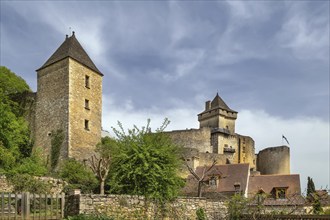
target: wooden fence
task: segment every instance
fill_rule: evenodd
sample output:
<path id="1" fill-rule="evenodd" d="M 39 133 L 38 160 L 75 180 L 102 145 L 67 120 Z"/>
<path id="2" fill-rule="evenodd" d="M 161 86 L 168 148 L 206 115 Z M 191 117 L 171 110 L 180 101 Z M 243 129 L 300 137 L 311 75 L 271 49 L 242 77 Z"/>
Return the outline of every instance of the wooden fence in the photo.
<path id="1" fill-rule="evenodd" d="M 38 194 L 24 193 L 20 194 L 6 193 L 1 193 L 0 214 L 0 219 L 3 220 L 9 219 L 12 220 L 59 220 L 64 217 L 64 213 L 65 195 L 63 194 L 50 195 L 44 194 Z"/>

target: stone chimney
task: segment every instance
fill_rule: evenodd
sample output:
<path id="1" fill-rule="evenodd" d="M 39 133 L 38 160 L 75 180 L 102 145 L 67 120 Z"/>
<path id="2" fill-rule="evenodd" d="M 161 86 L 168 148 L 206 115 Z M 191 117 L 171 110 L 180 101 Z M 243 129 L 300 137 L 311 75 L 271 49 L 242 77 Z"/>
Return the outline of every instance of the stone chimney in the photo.
<path id="1" fill-rule="evenodd" d="M 211 109 L 211 101 L 206 101 L 205 105 L 205 109 L 206 111 Z"/>

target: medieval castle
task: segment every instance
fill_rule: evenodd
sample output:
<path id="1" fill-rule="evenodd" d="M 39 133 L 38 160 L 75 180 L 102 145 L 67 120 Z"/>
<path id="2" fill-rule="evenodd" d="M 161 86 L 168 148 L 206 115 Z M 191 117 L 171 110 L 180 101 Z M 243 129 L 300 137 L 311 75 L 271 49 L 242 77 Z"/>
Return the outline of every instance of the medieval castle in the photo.
<path id="1" fill-rule="evenodd" d="M 75 158 L 79 160 L 84 160 L 91 156 L 96 145 L 101 139 L 102 91 L 102 75 L 78 41 L 73 31 L 72 37 L 66 36 L 65 40 L 53 54 L 37 71 L 38 81 L 35 105 L 33 116 L 30 120 L 36 147 L 42 148 L 45 156 L 50 156 L 51 137 L 55 131 L 61 130 L 64 135 L 64 140 L 60 150 L 60 158 Z M 248 164 L 250 173 L 259 173 L 263 175 L 272 174 L 290 174 L 290 155 L 288 146 L 282 146 L 267 148 L 256 154 L 255 150 L 254 141 L 251 137 L 235 133 L 235 123 L 238 112 L 231 110 L 217 93 L 213 100 L 205 102 L 205 110 L 198 114 L 199 129 L 182 130 L 168 132 L 173 141 L 185 148 L 185 159 L 193 167 L 208 165 L 215 159 L 219 165 L 223 164 Z"/>

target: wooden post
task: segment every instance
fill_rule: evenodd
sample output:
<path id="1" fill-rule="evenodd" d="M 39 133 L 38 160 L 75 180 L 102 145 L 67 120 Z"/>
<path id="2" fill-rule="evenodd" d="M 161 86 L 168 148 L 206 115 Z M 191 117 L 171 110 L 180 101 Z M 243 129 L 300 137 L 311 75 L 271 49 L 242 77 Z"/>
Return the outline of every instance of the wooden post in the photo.
<path id="1" fill-rule="evenodd" d="M 36 197 L 34 193 L 33 194 L 33 220 L 35 219 L 36 211 Z"/>
<path id="2" fill-rule="evenodd" d="M 11 193 L 8 193 L 8 219 L 11 219 L 11 213 L 12 215 L 11 210 Z"/>
<path id="3" fill-rule="evenodd" d="M 55 217 L 57 220 L 58 216 L 59 209 L 58 205 L 58 201 L 59 197 L 58 199 L 58 194 L 57 192 L 56 197 L 55 202 L 56 200 L 55 207 L 55 211 L 56 209 L 55 213 L 56 213 Z"/>
<path id="4" fill-rule="evenodd" d="M 41 211 L 42 207 L 41 209 L 42 205 L 41 207 L 42 199 L 41 194 L 37 195 L 40 197 L 38 197 L 39 199 L 39 203 L 38 207 L 39 211 L 39 219 L 41 219 Z"/>
<path id="5" fill-rule="evenodd" d="M 53 194 L 50 194 L 50 214 L 51 212 L 50 216 L 52 220 L 53 214 Z"/>
<path id="6" fill-rule="evenodd" d="M 23 217 L 25 220 L 29 220 L 30 218 L 30 197 L 29 192 L 26 192 L 22 194 L 22 205 Z"/>
<path id="7" fill-rule="evenodd" d="M 19 210 L 18 209 L 18 197 L 16 192 L 15 194 L 15 220 L 17 219 L 17 214 Z"/>
<path id="8" fill-rule="evenodd" d="M 45 219 L 47 219 L 47 194 L 45 194 Z"/>
<path id="9" fill-rule="evenodd" d="M 2 191 L 1 196 L 1 219 L 3 219 L 4 211 L 4 201 L 5 201 L 4 197 L 4 193 Z"/>
<path id="10" fill-rule="evenodd" d="M 65 202 L 65 195 L 63 192 L 61 195 L 61 218 L 64 218 L 64 214 Z"/>

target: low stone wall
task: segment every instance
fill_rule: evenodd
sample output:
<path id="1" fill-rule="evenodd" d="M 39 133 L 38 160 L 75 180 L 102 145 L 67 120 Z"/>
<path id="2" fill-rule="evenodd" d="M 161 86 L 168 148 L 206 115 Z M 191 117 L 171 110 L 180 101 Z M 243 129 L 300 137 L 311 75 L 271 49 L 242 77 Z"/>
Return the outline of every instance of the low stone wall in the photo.
<path id="1" fill-rule="evenodd" d="M 6 177 L 7 176 L 1 175 L 0 178 L 0 192 L 11 192 L 13 191 L 13 187 L 8 181 Z"/>
<path id="2" fill-rule="evenodd" d="M 226 206 L 223 201 L 214 201 L 203 198 L 198 198 L 194 197 L 186 198 L 181 197 L 172 202 L 165 204 L 156 204 L 151 201 L 146 201 L 143 196 L 119 195 L 103 195 L 81 194 L 70 194 L 66 199 L 66 216 L 70 216 L 80 214 L 89 214 L 102 213 L 116 218 L 125 219 L 153 219 L 158 216 L 162 215 L 166 219 L 196 219 L 196 212 L 200 207 L 204 210 L 209 219 L 224 219 L 227 212 Z"/>
<path id="3" fill-rule="evenodd" d="M 65 181 L 51 177 L 34 177 L 45 183 L 50 185 L 50 192 L 48 193 L 55 194 L 59 194 L 64 191 L 63 190 L 64 188 L 67 184 Z M 13 192 L 14 190 L 14 188 L 11 184 L 7 179 L 6 176 L 2 175 L 1 177 L 0 175 L 0 192 Z"/>

